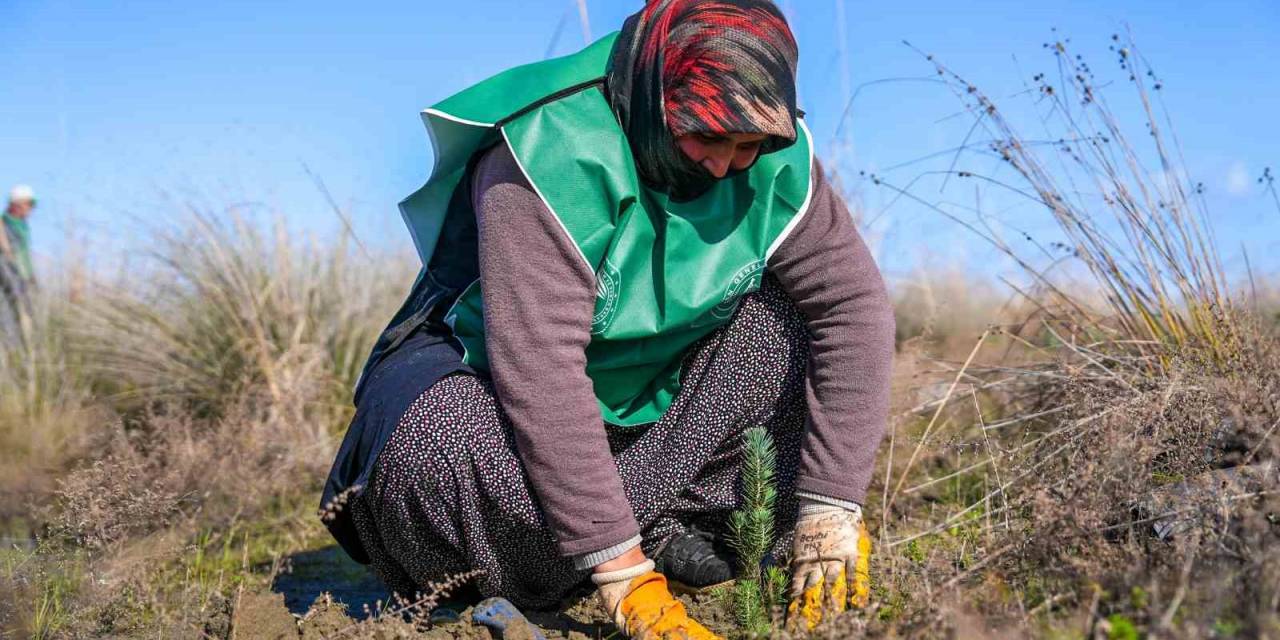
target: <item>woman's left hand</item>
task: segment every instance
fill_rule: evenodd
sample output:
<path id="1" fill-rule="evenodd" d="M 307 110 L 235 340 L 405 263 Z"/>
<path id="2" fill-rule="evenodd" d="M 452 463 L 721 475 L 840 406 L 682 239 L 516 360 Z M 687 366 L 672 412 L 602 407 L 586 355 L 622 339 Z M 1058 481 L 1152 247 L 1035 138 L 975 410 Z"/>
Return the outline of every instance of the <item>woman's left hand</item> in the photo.
<path id="1" fill-rule="evenodd" d="M 793 571 L 789 595 L 788 626 L 793 629 L 803 626 L 804 630 L 812 630 L 823 618 L 825 612 L 835 616 L 849 607 L 864 607 L 869 599 L 869 569 L 870 541 L 860 512 L 836 506 L 810 502 L 802 508 L 796 525 L 793 546 Z"/>

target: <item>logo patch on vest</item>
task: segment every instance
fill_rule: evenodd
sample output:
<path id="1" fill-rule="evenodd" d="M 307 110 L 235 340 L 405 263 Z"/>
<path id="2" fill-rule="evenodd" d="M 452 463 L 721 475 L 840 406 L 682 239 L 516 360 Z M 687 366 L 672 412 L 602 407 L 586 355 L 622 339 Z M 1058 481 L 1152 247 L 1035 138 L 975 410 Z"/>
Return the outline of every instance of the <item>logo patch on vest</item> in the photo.
<path id="1" fill-rule="evenodd" d="M 742 296 L 759 289 L 766 264 L 764 260 L 756 260 L 741 267 L 734 275 L 727 286 L 720 303 L 710 310 L 712 315 L 722 320 L 730 317 L 736 309 Z"/>
<path id="2" fill-rule="evenodd" d="M 597 287 L 597 298 L 596 307 L 592 320 L 592 335 L 598 335 L 606 331 L 612 323 L 617 313 L 620 293 L 620 270 L 606 258 L 604 263 L 596 275 Z"/>

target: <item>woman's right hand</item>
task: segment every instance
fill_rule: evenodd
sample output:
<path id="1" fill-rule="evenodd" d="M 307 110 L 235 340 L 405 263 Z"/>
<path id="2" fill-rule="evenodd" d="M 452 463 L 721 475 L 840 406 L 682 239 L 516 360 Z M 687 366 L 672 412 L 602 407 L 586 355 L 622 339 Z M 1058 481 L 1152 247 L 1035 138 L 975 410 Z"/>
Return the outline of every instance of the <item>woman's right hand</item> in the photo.
<path id="1" fill-rule="evenodd" d="M 869 572 L 870 540 L 860 511 L 813 502 L 803 503 L 796 525 L 793 546 L 793 573 L 789 592 L 788 625 L 792 630 L 812 631 L 824 618 L 838 615 L 848 607 L 861 608 L 867 605 L 869 598 Z"/>
<path id="2" fill-rule="evenodd" d="M 684 605 L 671 594 L 665 577 L 655 571 L 653 561 L 645 559 L 639 564 L 611 571 L 597 571 L 591 578 L 598 588 L 598 595 L 604 608 L 613 618 L 618 629 L 634 640 L 660 640 L 670 638 L 686 638 L 694 640 L 720 640 L 720 638 L 687 615 Z"/>

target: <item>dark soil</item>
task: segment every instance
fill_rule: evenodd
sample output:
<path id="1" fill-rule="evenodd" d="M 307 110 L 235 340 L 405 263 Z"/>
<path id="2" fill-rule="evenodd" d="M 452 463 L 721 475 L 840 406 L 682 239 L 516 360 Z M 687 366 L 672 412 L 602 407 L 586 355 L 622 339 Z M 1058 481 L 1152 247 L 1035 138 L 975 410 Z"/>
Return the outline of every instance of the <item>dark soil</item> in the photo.
<path id="1" fill-rule="evenodd" d="M 390 595 L 367 566 L 355 562 L 337 545 L 295 554 L 289 557 L 286 570 L 279 575 L 271 586 L 271 591 L 284 595 L 284 604 L 292 614 L 303 615 L 322 594 L 328 593 L 334 603 L 345 605 L 354 618 L 363 619 L 376 609 L 379 602 L 386 603 Z"/>
<path id="2" fill-rule="evenodd" d="M 372 612 L 388 600 L 388 593 L 366 567 L 350 560 L 338 546 L 291 555 L 287 564 L 288 570 L 275 579 L 269 592 L 244 592 L 239 597 L 230 616 L 231 636 L 241 640 L 277 640 L 282 638 L 377 637 L 413 637 L 430 639 L 489 640 L 494 637 L 488 628 L 473 622 L 470 607 L 464 608 L 456 622 L 437 623 L 417 627 L 395 615 L 369 620 Z M 562 607 L 555 611 L 527 611 L 525 616 L 550 639 L 589 640 L 617 635 L 612 622 L 589 591 L 584 589 L 565 600 Z M 726 595 L 679 595 L 693 617 L 721 635 L 730 635 L 736 627 Z M 511 628 L 504 637 L 516 640 L 533 637 L 531 632 Z"/>

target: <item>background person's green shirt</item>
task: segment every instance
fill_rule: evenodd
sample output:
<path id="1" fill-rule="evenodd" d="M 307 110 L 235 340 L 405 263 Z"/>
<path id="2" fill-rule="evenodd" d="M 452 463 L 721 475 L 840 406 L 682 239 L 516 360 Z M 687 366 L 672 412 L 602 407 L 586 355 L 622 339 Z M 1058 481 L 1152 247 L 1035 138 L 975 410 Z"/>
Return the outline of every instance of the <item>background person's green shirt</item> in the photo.
<path id="1" fill-rule="evenodd" d="M 34 277 L 34 272 L 30 249 L 30 229 L 27 221 L 6 213 L 2 215 L 4 231 L 8 237 L 9 245 L 13 253 L 12 260 L 17 271 L 22 278 L 27 281 L 32 281 Z M 0 259 L 9 259 L 1 256 Z"/>

